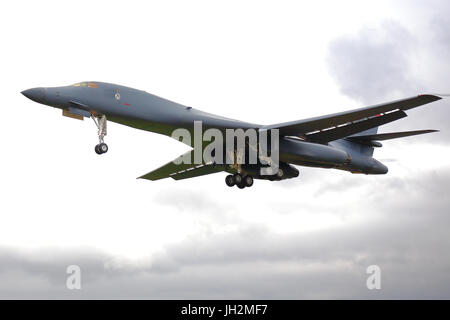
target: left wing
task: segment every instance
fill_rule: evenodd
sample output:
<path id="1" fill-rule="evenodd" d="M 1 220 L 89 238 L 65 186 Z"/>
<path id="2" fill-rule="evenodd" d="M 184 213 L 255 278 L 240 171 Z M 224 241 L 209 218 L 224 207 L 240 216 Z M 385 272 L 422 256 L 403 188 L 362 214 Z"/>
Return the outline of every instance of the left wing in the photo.
<path id="1" fill-rule="evenodd" d="M 368 141 L 380 141 L 394 139 L 411 136 L 424 134 L 438 132 L 438 130 L 433 130 L 430 129 L 426 130 L 418 130 L 412 131 L 394 132 L 390 133 L 372 134 L 365 135 L 365 134 L 358 135 L 354 135 L 346 138 L 346 139 L 356 141 L 358 142 L 363 141 L 361 142 Z"/>
<path id="2" fill-rule="evenodd" d="M 326 143 L 364 131 L 371 128 L 397 120 L 406 116 L 405 111 L 441 99 L 440 97 L 432 95 L 419 95 L 419 96 L 378 105 L 352 110 L 328 115 L 309 119 L 278 124 L 262 127 L 265 129 L 279 129 L 280 136 L 299 136 L 311 141 L 322 143 Z"/>
<path id="3" fill-rule="evenodd" d="M 166 178 L 170 177 L 176 180 L 191 178 L 223 171 L 225 170 L 225 165 L 218 165 L 210 163 L 208 164 L 203 163 L 201 164 L 197 164 L 193 163 L 194 156 L 194 150 L 191 150 L 179 157 L 163 166 L 140 177 L 137 179 L 157 180 Z M 190 159 L 189 164 L 183 163 L 177 164 L 173 163 L 182 159 Z"/>

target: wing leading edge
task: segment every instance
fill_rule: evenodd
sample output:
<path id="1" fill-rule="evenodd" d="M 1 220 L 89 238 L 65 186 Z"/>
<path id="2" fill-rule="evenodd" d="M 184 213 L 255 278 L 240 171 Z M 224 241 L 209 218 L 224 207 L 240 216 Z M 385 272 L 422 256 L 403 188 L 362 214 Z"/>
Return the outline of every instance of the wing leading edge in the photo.
<path id="1" fill-rule="evenodd" d="M 314 118 L 271 125 L 262 127 L 265 129 L 279 129 L 280 136 L 299 136 L 316 142 L 325 143 L 349 136 L 386 123 L 397 120 L 407 115 L 404 111 L 439 100 L 441 97 L 430 95 L 420 95 L 418 96 L 386 103 L 333 114 Z"/>
<path id="2" fill-rule="evenodd" d="M 213 165 L 212 163 L 204 164 L 206 163 L 198 164 L 193 163 L 194 155 L 194 150 L 191 150 L 163 166 L 142 176 L 138 177 L 138 179 L 145 179 L 154 181 L 170 177 L 176 180 L 191 178 L 214 173 L 224 171 L 226 166 L 222 165 Z M 183 159 L 190 159 L 189 164 L 183 163 L 177 164 L 174 162 L 180 162 L 182 158 Z"/>

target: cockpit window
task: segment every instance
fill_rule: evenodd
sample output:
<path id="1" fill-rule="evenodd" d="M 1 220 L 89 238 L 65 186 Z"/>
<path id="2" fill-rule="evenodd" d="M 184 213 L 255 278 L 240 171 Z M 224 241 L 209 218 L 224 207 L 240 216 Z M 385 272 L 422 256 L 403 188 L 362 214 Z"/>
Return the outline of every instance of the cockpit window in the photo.
<path id="1" fill-rule="evenodd" d="M 98 84 L 93 82 L 88 82 L 90 83 L 81 82 L 83 83 L 77 83 L 72 85 L 75 87 L 85 87 L 94 88 L 98 88 Z"/>

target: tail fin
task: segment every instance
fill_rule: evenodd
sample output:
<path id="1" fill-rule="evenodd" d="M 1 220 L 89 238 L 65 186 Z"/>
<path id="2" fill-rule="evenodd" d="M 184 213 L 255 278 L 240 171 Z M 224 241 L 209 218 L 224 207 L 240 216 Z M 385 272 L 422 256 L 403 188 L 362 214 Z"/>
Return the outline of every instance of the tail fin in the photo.
<path id="1" fill-rule="evenodd" d="M 372 143 L 367 143 L 366 141 L 356 140 L 350 139 L 354 137 L 355 136 L 352 136 L 345 139 L 349 142 L 349 147 L 356 151 L 360 154 L 372 157 L 374 152 L 374 146 L 376 146 Z M 358 133 L 358 137 L 359 135 L 368 136 L 376 136 L 378 131 L 379 126 Z"/>
<path id="2" fill-rule="evenodd" d="M 359 133 L 358 134 L 358 135 L 362 135 L 377 134 L 379 126 L 378 128 L 378 126 L 361 132 Z"/>

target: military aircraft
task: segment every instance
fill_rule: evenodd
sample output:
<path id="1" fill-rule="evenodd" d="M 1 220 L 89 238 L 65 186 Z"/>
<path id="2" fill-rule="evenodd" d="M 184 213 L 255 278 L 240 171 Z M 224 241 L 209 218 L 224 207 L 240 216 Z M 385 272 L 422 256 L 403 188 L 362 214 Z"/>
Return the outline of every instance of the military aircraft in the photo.
<path id="1" fill-rule="evenodd" d="M 174 130 L 181 128 L 193 132 L 195 122 L 201 122 L 205 129 L 214 128 L 223 131 L 230 129 L 255 130 L 259 132 L 276 129 L 278 133 L 279 162 L 276 173 L 268 175 L 261 174 L 262 163 L 229 162 L 208 161 L 184 163 L 173 161 L 140 177 L 149 180 L 157 180 L 170 177 L 176 180 L 185 179 L 224 171 L 229 173 L 225 179 L 226 184 L 231 187 L 235 185 L 241 189 L 252 186 L 255 178 L 276 181 L 297 177 L 300 173 L 294 165 L 313 167 L 341 169 L 352 173 L 373 174 L 386 174 L 389 168 L 373 158 L 374 147 L 382 147 L 380 141 L 434 132 L 438 130 L 420 130 L 377 134 L 378 126 L 406 117 L 405 111 L 441 99 L 439 96 L 425 94 L 409 98 L 338 113 L 301 120 L 269 125 L 260 125 L 231 119 L 208 113 L 170 101 L 140 90 L 108 83 L 89 81 L 61 87 L 32 88 L 21 92 L 28 98 L 36 102 L 61 109 L 64 116 L 79 119 L 92 118 L 97 126 L 99 142 L 95 147 L 95 153 L 102 154 L 109 150 L 103 139 L 107 133 L 107 120 L 128 126 L 169 136 L 173 135 Z M 195 148 L 180 157 L 194 158 Z M 192 146 L 192 142 L 181 141 Z M 248 143 L 243 147 L 248 149 Z"/>

